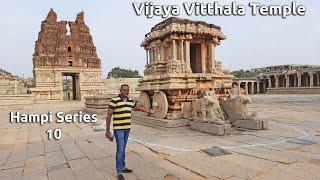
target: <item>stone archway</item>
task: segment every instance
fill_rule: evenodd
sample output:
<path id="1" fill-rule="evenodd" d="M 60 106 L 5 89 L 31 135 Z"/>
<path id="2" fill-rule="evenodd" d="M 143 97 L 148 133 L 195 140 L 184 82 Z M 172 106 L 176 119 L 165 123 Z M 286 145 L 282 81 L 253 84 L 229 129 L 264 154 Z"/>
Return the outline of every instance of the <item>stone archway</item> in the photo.
<path id="1" fill-rule="evenodd" d="M 78 73 L 62 73 L 62 94 L 63 100 L 81 100 L 80 90 L 79 75 Z"/>

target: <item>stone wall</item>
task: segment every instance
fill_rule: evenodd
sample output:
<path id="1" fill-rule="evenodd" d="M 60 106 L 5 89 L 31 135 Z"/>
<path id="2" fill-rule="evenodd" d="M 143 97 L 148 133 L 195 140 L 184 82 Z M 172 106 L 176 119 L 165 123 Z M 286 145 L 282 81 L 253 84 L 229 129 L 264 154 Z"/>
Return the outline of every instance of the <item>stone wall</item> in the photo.
<path id="1" fill-rule="evenodd" d="M 136 91 L 136 89 L 138 85 L 138 80 L 141 78 L 112 78 L 108 79 L 103 79 L 104 89 L 105 87 L 106 93 L 107 94 L 118 94 L 120 89 L 120 86 L 123 84 L 128 84 L 130 89 L 130 96 L 136 97 L 139 96 L 140 92 L 138 91 Z"/>
<path id="2" fill-rule="evenodd" d="M 13 106 L 15 107 L 29 105 L 34 103 L 34 100 L 33 95 L 29 94 L 24 94 L 22 95 L 0 95 L 0 109 L 9 109 Z"/>
<path id="3" fill-rule="evenodd" d="M 5 80 L 0 80 L 0 95 L 9 95 L 26 94 L 27 92 L 27 88 L 25 86 L 23 81 L 19 80 L 11 80 L 7 79 Z"/>

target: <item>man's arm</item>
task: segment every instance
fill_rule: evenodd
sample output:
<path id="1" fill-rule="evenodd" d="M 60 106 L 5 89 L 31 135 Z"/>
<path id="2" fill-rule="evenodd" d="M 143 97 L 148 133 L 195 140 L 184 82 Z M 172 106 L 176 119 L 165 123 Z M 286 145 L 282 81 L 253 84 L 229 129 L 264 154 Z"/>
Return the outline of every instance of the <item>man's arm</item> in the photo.
<path id="1" fill-rule="evenodd" d="M 108 137 L 111 135 L 110 130 L 111 119 L 114 109 L 109 108 L 108 111 L 106 119 L 106 135 L 108 135 Z"/>
<path id="2" fill-rule="evenodd" d="M 135 111 L 141 111 L 146 113 L 153 114 L 154 113 L 154 109 L 150 109 L 150 110 L 141 106 L 137 105 L 135 105 L 133 109 Z"/>

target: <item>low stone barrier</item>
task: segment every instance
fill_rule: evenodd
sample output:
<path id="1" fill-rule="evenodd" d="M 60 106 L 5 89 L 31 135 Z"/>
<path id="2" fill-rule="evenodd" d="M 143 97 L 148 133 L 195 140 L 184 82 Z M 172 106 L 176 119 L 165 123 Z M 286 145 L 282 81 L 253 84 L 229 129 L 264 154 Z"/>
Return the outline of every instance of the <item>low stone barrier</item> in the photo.
<path id="1" fill-rule="evenodd" d="M 287 88 L 268 88 L 267 90 L 267 94 L 320 94 L 320 87 L 291 87 Z"/>
<path id="2" fill-rule="evenodd" d="M 1 109 L 4 109 L 6 107 L 19 106 L 23 106 L 31 104 L 34 104 L 34 99 L 33 95 L 29 94 L 24 94 L 22 95 L 0 95 L 0 105 Z"/>

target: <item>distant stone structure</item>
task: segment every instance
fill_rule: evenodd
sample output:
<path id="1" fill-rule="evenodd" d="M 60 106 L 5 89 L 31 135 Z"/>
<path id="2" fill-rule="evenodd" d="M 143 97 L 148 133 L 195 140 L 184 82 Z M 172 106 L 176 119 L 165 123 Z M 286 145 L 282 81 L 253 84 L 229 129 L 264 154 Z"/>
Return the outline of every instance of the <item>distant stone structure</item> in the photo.
<path id="1" fill-rule="evenodd" d="M 27 89 L 26 84 L 23 79 L 17 76 L 14 76 L 10 73 L 2 69 L 0 69 L 0 95 L 12 95 L 27 94 Z"/>
<path id="2" fill-rule="evenodd" d="M 27 89 L 24 82 L 22 80 L 16 79 L 11 80 L 7 79 L 9 80 L 0 80 L 0 95 L 12 95 L 27 94 Z"/>
<path id="3" fill-rule="evenodd" d="M 320 94 L 320 66 L 308 65 L 280 65 L 276 66 L 270 66 L 270 67 L 251 69 L 251 77 L 239 78 L 235 78 L 233 81 L 233 87 L 243 94 L 256 94 L 260 93 L 277 94 Z"/>
<path id="4" fill-rule="evenodd" d="M 106 94 L 111 95 L 119 94 L 121 84 L 128 84 L 129 86 L 130 92 L 130 96 L 137 97 L 138 97 L 140 92 L 138 91 L 136 91 L 136 89 L 138 86 L 138 82 L 140 78 L 106 78 L 108 79 L 103 79 L 103 83 L 104 87 L 106 90 Z"/>
<path id="5" fill-rule="evenodd" d="M 35 44 L 35 52 L 33 56 L 33 71 L 35 83 L 35 88 L 31 89 L 32 93 L 34 96 L 35 100 L 63 100 L 63 76 L 68 76 L 72 77 L 73 100 L 83 100 L 85 96 L 91 96 L 105 93 L 104 92 L 101 77 L 101 62 L 97 55 L 89 29 L 84 20 L 84 13 L 80 12 L 77 16 L 75 21 L 57 21 L 57 14 L 51 9 L 46 18 L 41 24 L 41 29 L 38 36 L 38 39 Z"/>
<path id="6" fill-rule="evenodd" d="M 10 73 L 2 69 L 0 69 L 0 108 L 1 110 L 6 109 L 10 109 L 13 105 L 16 109 L 18 107 L 22 107 L 26 105 L 34 103 L 33 97 L 31 94 L 27 94 L 27 82 L 23 79 L 17 76 L 14 76 Z"/>

